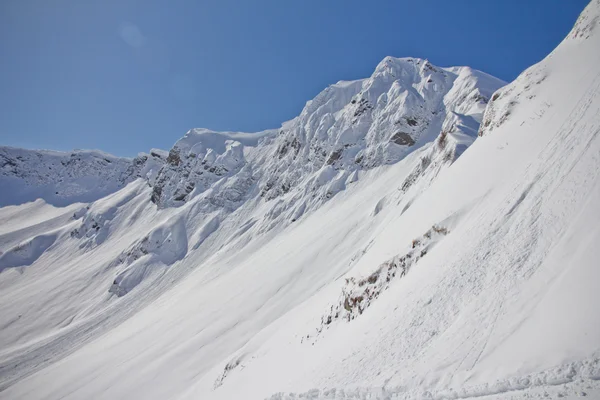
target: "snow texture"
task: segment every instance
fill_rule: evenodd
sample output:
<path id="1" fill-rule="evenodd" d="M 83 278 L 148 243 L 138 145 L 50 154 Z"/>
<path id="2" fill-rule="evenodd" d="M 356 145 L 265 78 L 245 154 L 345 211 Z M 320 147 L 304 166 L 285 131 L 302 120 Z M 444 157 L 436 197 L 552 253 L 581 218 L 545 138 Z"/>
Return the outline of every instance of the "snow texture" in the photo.
<path id="1" fill-rule="evenodd" d="M 385 57 L 370 78 L 331 85 L 305 106 L 300 115 L 277 129 L 251 134 L 192 129 L 168 151 L 154 150 L 130 160 L 94 151 L 55 152 L 0 147 L 0 399 L 410 399 L 463 399 L 600 398 L 600 326 L 597 249 L 600 239 L 600 0 L 591 1 L 569 35 L 550 55 L 509 84 L 467 67 L 439 68 L 421 59 Z"/>

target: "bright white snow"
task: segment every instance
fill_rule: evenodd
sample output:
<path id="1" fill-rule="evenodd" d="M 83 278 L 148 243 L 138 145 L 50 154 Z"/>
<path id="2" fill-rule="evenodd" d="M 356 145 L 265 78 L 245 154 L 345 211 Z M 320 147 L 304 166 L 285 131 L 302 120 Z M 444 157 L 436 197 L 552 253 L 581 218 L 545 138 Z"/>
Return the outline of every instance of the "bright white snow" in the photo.
<path id="1" fill-rule="evenodd" d="M 591 2 L 570 34 L 548 57 L 507 86 L 493 78 L 465 67 L 439 68 L 421 60 L 385 58 L 369 79 L 334 84 L 306 105 L 300 116 L 277 129 L 254 135 L 192 130 L 167 153 L 155 150 L 129 161 L 95 152 L 58 153 L 1 148 L 0 271 L 0 399 L 105 399 L 126 398 L 161 399 L 341 399 L 486 398 L 600 397 L 600 314 L 597 309 L 600 277 L 596 249 L 600 241 L 600 0 Z"/>

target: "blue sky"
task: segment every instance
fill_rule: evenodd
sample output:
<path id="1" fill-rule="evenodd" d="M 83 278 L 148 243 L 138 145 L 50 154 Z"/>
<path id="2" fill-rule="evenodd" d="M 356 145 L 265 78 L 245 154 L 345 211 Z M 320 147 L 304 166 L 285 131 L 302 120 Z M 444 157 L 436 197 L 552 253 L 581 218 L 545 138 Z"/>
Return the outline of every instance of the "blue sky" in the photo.
<path id="1" fill-rule="evenodd" d="M 440 66 L 468 65 L 509 81 L 551 51 L 568 32 L 588 0 L 398 0 L 394 1 L 364 0 L 162 0 L 1 0 L 0 9 L 0 145 L 51 149 L 94 148 L 129 157 L 154 147 L 167 149 L 191 127 L 205 127 L 217 130 L 256 131 L 277 126 L 298 114 L 306 102 L 332 82 L 367 77 L 385 55 L 423 57 Z"/>

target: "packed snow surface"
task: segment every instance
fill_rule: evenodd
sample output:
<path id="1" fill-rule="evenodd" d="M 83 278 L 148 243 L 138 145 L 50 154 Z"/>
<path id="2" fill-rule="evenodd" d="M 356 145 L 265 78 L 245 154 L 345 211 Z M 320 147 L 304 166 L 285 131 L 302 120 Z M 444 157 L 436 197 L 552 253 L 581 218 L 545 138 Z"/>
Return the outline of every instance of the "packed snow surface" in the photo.
<path id="1" fill-rule="evenodd" d="M 597 249 L 600 237 L 600 0 L 592 1 L 567 37 L 550 55 L 509 84 L 467 67 L 439 68 L 422 59 L 386 57 L 368 79 L 333 84 L 306 105 L 299 116 L 276 129 L 252 134 L 192 129 L 167 152 L 155 149 L 129 160 L 94 151 L 55 152 L 0 148 L 0 399 L 451 399 L 600 398 L 600 326 Z"/>

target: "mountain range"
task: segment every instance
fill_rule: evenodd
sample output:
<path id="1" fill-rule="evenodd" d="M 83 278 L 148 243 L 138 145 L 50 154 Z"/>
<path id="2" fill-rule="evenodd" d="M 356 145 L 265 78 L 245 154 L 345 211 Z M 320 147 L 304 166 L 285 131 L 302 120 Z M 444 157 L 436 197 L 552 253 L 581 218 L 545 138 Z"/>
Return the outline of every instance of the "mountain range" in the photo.
<path id="1" fill-rule="evenodd" d="M 306 104 L 298 116 L 275 129 L 252 133 L 191 129 L 168 150 L 153 149 L 130 160 L 95 150 L 53 151 L 0 147 L 0 399 L 436 399 L 600 398 L 600 315 L 598 311 L 600 272 L 595 250 L 600 241 L 600 0 L 593 0 L 583 12 L 570 33 L 552 53 L 509 83 L 468 67 L 438 67 L 423 59 L 385 57 L 367 79 L 335 82 Z"/>

